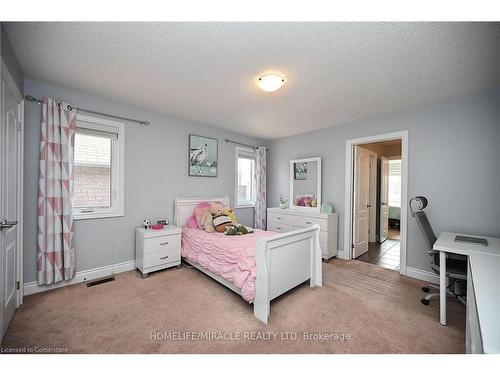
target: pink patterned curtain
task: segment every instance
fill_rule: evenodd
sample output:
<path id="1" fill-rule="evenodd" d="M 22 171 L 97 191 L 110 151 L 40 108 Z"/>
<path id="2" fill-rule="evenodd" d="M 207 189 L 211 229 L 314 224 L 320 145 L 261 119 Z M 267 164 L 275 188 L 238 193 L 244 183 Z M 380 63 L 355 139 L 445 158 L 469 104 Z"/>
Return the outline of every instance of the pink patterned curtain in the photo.
<path id="1" fill-rule="evenodd" d="M 40 154 L 40 164 L 38 210 L 37 266 L 38 274 L 38 284 L 50 284 L 73 278 L 75 273 L 75 256 L 73 240 L 73 224 L 72 207 L 74 156 L 74 137 L 76 125 L 76 112 L 71 105 L 50 98 L 44 97 L 42 112 Z"/>
<path id="2" fill-rule="evenodd" d="M 266 162 L 266 147 L 260 146 L 255 149 L 256 169 L 255 167 L 256 189 L 255 218 L 255 227 L 258 229 L 266 230 Z"/>

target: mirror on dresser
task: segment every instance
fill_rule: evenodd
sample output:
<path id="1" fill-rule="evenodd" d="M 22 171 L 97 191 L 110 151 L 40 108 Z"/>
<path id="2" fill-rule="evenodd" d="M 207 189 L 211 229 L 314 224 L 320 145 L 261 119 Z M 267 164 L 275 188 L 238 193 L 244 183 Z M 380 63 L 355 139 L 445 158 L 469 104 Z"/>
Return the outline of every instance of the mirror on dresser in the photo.
<path id="1" fill-rule="evenodd" d="M 319 212 L 321 204 L 321 157 L 316 157 L 314 158 L 309 158 L 293 160 L 290 161 L 290 191 L 289 200 L 291 209 L 301 209 L 315 211 Z"/>

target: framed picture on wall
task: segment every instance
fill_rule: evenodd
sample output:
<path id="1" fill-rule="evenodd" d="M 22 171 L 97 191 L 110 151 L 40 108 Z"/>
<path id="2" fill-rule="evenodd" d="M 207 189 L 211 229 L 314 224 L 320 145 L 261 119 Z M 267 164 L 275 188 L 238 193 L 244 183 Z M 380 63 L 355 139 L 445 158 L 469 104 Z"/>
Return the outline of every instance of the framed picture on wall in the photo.
<path id="1" fill-rule="evenodd" d="M 189 134 L 189 168 L 188 172 L 189 176 L 206 177 L 217 177 L 218 169 L 218 140 L 212 138 Z"/>
<path id="2" fill-rule="evenodd" d="M 307 178 L 307 162 L 297 162 L 299 163 L 294 163 L 294 179 L 297 180 L 306 180 Z"/>

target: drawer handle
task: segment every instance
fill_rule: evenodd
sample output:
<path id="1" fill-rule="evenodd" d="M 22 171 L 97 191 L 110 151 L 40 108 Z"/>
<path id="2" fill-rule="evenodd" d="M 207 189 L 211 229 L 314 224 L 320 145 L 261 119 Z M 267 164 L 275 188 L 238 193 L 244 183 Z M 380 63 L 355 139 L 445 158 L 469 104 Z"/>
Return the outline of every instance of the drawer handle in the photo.
<path id="1" fill-rule="evenodd" d="M 275 227 L 279 230 L 284 229 L 280 227 L 279 227 Z"/>
<path id="2" fill-rule="evenodd" d="M 314 224 L 312 222 L 308 221 L 304 222 L 307 224 Z"/>
<path id="3" fill-rule="evenodd" d="M 168 258 L 168 254 L 167 256 L 161 257 L 160 260 L 167 259 Z"/>
<path id="4" fill-rule="evenodd" d="M 277 220 L 281 220 L 283 218 L 279 217 L 276 217 Z"/>
<path id="5" fill-rule="evenodd" d="M 160 243 L 161 246 L 167 245 L 168 244 L 168 240 L 167 242 Z"/>

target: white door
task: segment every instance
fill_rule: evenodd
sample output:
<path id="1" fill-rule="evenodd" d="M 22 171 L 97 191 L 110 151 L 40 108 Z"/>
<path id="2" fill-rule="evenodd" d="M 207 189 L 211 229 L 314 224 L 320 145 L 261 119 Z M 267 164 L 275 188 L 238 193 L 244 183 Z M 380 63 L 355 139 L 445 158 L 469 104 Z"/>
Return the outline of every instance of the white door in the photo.
<path id="1" fill-rule="evenodd" d="M 354 200 L 353 241 L 353 258 L 357 258 L 368 251 L 369 233 L 369 206 L 370 156 L 370 152 L 369 151 L 358 146 L 355 146 L 355 155 L 354 160 L 355 164 L 354 169 Z"/>
<path id="2" fill-rule="evenodd" d="M 4 335 L 16 309 L 17 301 L 17 229 L 18 195 L 18 144 L 19 104 L 13 92 L 2 77 L 1 87 L 2 93 L 2 106 L 1 111 L 2 115 L 0 129 L 0 153 L 1 157 L 0 166 L 0 240 L 1 288 L 1 338 Z"/>
<path id="3" fill-rule="evenodd" d="M 388 237 L 388 232 L 389 210 L 388 204 L 389 182 L 389 160 L 385 157 L 381 157 L 381 167 L 380 206 L 380 242 L 385 241 Z"/>

